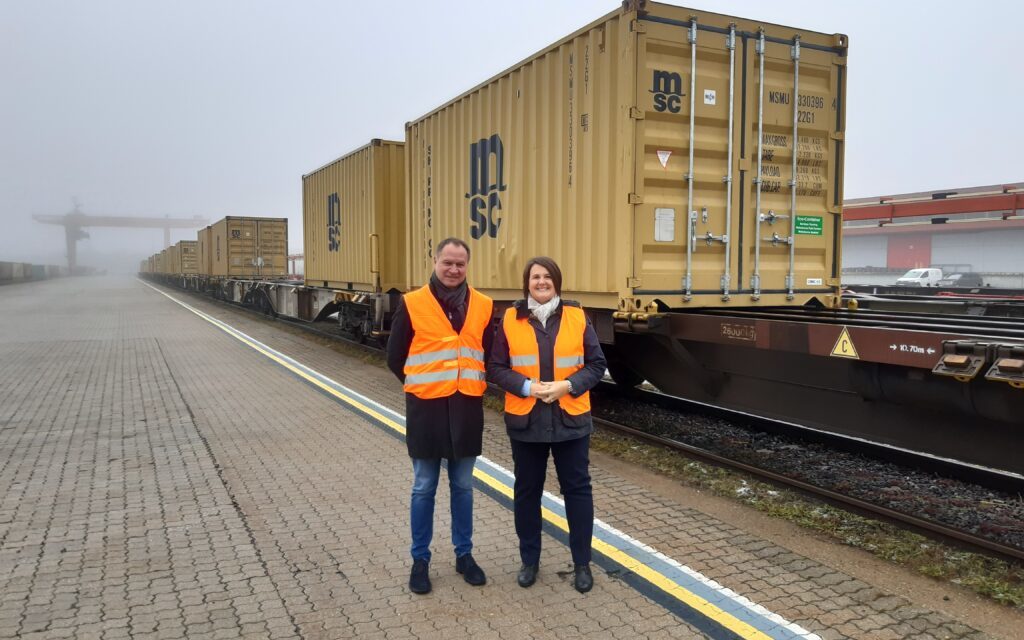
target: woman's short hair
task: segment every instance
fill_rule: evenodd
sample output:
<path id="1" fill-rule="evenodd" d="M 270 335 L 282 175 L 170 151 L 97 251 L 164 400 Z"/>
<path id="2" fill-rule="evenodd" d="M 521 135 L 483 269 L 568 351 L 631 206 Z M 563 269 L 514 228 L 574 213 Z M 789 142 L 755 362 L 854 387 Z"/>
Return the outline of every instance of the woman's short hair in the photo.
<path id="1" fill-rule="evenodd" d="M 552 279 L 555 289 L 557 295 L 561 296 L 562 280 L 562 274 L 560 268 L 554 260 L 548 257 L 543 256 L 540 256 L 529 259 L 526 265 L 523 272 L 523 290 L 524 298 L 529 298 L 529 289 L 530 273 L 533 266 L 538 265 L 542 267 L 548 271 Z"/>

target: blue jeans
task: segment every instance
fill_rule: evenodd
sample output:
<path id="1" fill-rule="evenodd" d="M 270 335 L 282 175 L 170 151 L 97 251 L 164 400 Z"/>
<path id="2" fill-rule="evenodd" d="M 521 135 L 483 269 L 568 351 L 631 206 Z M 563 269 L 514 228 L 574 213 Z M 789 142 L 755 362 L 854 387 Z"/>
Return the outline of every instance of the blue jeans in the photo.
<path id="1" fill-rule="evenodd" d="M 441 459 L 425 459 L 413 458 L 414 481 L 412 490 L 410 516 L 412 540 L 411 551 L 412 558 L 430 560 L 431 556 L 430 548 L 433 532 L 433 519 L 436 489 L 439 482 Z M 472 552 L 473 471 L 476 457 L 468 457 L 447 461 L 449 483 L 452 537 L 456 558 Z"/>

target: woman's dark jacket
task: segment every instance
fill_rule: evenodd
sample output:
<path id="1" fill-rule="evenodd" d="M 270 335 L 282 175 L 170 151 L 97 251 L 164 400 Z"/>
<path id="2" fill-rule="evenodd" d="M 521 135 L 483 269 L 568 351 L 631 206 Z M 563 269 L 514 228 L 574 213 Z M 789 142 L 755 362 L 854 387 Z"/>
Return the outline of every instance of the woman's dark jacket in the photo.
<path id="1" fill-rule="evenodd" d="M 481 455 L 482 450 L 483 410 L 482 397 L 468 396 L 458 392 L 448 397 L 432 399 L 422 399 L 406 392 L 406 442 L 409 455 L 413 458 L 437 458 L 456 459 Z M 403 299 L 393 317 L 387 348 L 387 360 L 389 369 L 404 383 L 404 365 L 415 333 Z M 448 309 L 446 303 L 437 295 L 433 285 L 431 288 L 457 333 L 465 323 L 467 299 L 456 309 Z M 484 330 L 483 343 L 486 358 L 490 351 L 494 333 L 489 326 Z"/>
<path id="2" fill-rule="evenodd" d="M 548 404 L 538 399 L 530 413 L 524 416 L 505 413 L 507 433 L 511 439 L 527 442 L 560 442 L 585 436 L 592 432 L 592 421 L 590 412 L 577 416 L 566 413 L 557 402 Z M 562 301 L 549 317 L 546 329 L 531 315 L 526 300 L 519 300 L 514 305 L 518 319 L 528 317 L 538 342 L 541 381 L 554 381 L 554 344 L 560 327 L 563 306 L 580 306 L 574 301 Z M 605 374 L 606 361 L 597 336 L 588 317 L 584 337 L 584 367 L 567 378 L 573 386 L 572 396 L 577 397 L 595 387 Z M 487 367 L 489 381 L 520 397 L 526 377 L 511 368 L 508 341 L 503 328 L 503 323 L 499 322 Z"/>

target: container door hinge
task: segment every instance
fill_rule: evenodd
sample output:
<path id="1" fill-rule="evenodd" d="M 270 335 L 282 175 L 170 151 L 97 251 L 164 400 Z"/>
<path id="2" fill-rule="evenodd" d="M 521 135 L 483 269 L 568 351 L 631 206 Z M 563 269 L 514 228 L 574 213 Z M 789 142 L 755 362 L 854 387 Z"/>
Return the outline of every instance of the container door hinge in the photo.
<path id="1" fill-rule="evenodd" d="M 629 114 L 631 119 L 638 120 L 643 120 L 645 117 L 643 110 L 639 109 L 640 108 L 634 106 L 630 108 Z"/>
<path id="2" fill-rule="evenodd" d="M 844 141 L 845 139 L 845 133 L 837 131 L 831 131 L 829 135 L 831 140 Z"/>
<path id="3" fill-rule="evenodd" d="M 630 30 L 635 33 L 646 33 L 647 31 L 646 25 L 639 20 L 632 20 L 630 23 Z"/>
<path id="4" fill-rule="evenodd" d="M 996 349 L 994 363 L 985 376 L 987 380 L 1007 383 L 1018 389 L 1024 389 L 1024 345 L 999 345 Z"/>
<path id="5" fill-rule="evenodd" d="M 640 287 L 642 282 L 640 278 L 634 277 L 627 277 L 627 288 L 636 288 Z"/>
<path id="6" fill-rule="evenodd" d="M 634 193 L 630 193 L 628 196 L 628 204 L 643 204 L 644 201 L 642 196 L 638 194 Z"/>
<path id="7" fill-rule="evenodd" d="M 961 382 L 969 382 L 975 378 L 986 363 L 989 344 L 963 340 L 943 341 L 943 351 L 938 362 L 932 370 L 934 374 L 953 378 Z"/>

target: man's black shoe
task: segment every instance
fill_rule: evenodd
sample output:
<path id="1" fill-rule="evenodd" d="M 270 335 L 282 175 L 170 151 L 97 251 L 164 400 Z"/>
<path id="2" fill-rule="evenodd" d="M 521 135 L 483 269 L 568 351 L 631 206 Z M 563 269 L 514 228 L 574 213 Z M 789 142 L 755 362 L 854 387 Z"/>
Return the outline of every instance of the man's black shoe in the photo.
<path id="1" fill-rule="evenodd" d="M 577 565 L 574 565 L 574 586 L 577 591 L 581 593 L 585 593 L 591 590 L 593 586 L 593 578 L 589 564 L 581 564 Z"/>
<path id="2" fill-rule="evenodd" d="M 520 587 L 527 588 L 531 586 L 535 583 L 540 564 L 533 564 L 531 565 L 523 563 L 519 571 L 517 577 L 517 581 Z"/>
<path id="3" fill-rule="evenodd" d="M 409 581 L 409 588 L 413 593 L 420 594 L 426 594 L 430 592 L 432 587 L 429 577 L 429 562 L 425 559 L 415 559 L 413 565 Z"/>
<path id="4" fill-rule="evenodd" d="M 471 554 L 466 554 L 456 558 L 456 571 L 464 576 L 464 580 L 468 583 L 475 586 L 485 585 L 486 581 L 486 577 L 483 571 L 476 563 Z"/>

